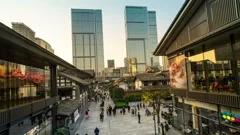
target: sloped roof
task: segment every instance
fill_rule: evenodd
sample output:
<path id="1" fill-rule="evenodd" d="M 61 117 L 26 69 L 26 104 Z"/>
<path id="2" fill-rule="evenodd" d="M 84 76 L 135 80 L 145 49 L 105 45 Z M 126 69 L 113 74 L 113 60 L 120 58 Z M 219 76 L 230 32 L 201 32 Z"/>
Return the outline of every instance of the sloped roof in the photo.
<path id="1" fill-rule="evenodd" d="M 75 76 L 71 75 L 61 72 L 60 71 L 59 75 L 69 79 L 78 83 L 80 83 L 84 85 L 89 85 L 90 83 Z"/>
<path id="2" fill-rule="evenodd" d="M 162 75 L 155 75 L 155 73 L 143 73 L 141 74 L 137 74 L 135 78 L 136 80 L 138 77 L 139 80 L 144 81 L 158 81 L 165 80 L 169 80 L 169 78 Z"/>
<path id="3" fill-rule="evenodd" d="M 62 101 L 61 101 L 59 105 L 58 106 L 58 111 L 57 109 L 58 114 L 63 115 L 69 116 L 73 113 L 74 113 L 75 110 L 79 107 L 81 102 L 80 101 L 80 100 L 67 99 Z"/>
<path id="4" fill-rule="evenodd" d="M 160 69 L 158 67 L 154 66 L 149 66 L 148 68 L 147 66 L 146 72 L 151 73 L 161 72 L 160 71 Z"/>

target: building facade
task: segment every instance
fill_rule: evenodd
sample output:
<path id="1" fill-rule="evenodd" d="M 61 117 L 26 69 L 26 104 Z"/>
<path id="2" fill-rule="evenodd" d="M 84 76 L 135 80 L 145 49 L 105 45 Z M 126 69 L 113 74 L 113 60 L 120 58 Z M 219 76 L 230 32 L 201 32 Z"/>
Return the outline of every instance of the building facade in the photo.
<path id="1" fill-rule="evenodd" d="M 54 53 L 54 51 L 50 44 L 43 40 L 44 39 L 39 38 L 35 38 L 35 32 L 33 30 L 23 23 L 19 22 L 12 22 L 12 29 L 20 34 L 26 38 L 37 44 L 43 48 L 47 50 L 52 53 Z"/>
<path id="2" fill-rule="evenodd" d="M 131 76 L 134 76 L 137 72 L 137 59 L 135 58 L 126 58 L 125 57 L 124 62 L 126 68 L 126 72 Z"/>
<path id="3" fill-rule="evenodd" d="M 102 12 L 101 10 L 81 9 L 73 9 L 71 10 L 72 20 L 72 37 L 73 59 L 73 65 L 82 70 L 94 70 L 97 77 L 100 76 L 104 68 L 104 57 L 103 42 L 103 38 L 102 17 Z"/>
<path id="4" fill-rule="evenodd" d="M 44 40 L 40 38 L 35 38 L 35 42 L 39 45 L 47 50 L 52 53 L 54 53 L 54 51 L 49 43 L 48 43 Z"/>
<path id="5" fill-rule="evenodd" d="M 240 0 L 234 0 L 230 1 L 222 0 L 203 0 L 193 1 L 190 0 L 186 1 L 167 31 L 165 35 L 154 52 L 154 55 L 161 56 L 167 56 L 169 61 L 170 67 L 169 66 L 171 87 L 170 92 L 173 96 L 173 118 L 171 123 L 175 128 L 180 130 L 184 133 L 192 133 L 202 135 L 216 134 L 223 135 L 231 135 L 240 133 L 240 84 L 239 86 L 240 78 L 239 74 L 240 72 L 240 9 Z"/>
<path id="6" fill-rule="evenodd" d="M 35 32 L 33 30 L 23 23 L 19 22 L 12 22 L 12 29 L 14 30 L 28 39 L 34 42 L 35 42 Z"/>
<path id="7" fill-rule="evenodd" d="M 156 16 L 156 12 L 154 11 L 149 11 L 148 12 L 147 7 L 145 7 L 126 6 L 125 11 L 125 22 L 126 38 L 126 42 L 127 58 L 130 58 L 135 57 L 137 60 L 137 72 L 144 72 L 147 66 L 159 66 L 159 57 L 152 54 L 157 45 L 158 41 L 157 40 L 157 33 Z"/>
<path id="8" fill-rule="evenodd" d="M 0 23 L 0 62 L 0 135 L 12 135 L 35 134 L 39 134 L 50 135 L 54 134 L 57 128 L 56 118 L 57 110 L 57 103 L 59 100 L 57 89 L 57 67 L 66 68 L 75 68 L 74 66 L 49 52 L 42 49 L 36 44 L 28 39 L 20 35 L 15 31 Z"/>
<path id="9" fill-rule="evenodd" d="M 107 61 L 108 65 L 108 68 L 115 68 L 115 64 L 114 60 L 109 60 Z"/>

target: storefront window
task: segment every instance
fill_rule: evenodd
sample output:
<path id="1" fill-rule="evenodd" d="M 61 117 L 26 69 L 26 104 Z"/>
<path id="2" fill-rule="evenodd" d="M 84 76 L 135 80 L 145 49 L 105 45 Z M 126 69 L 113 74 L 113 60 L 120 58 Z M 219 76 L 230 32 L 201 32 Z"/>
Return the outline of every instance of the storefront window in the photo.
<path id="1" fill-rule="evenodd" d="M 45 75 L 45 93 L 46 91 L 45 96 L 47 98 L 51 97 L 51 81 L 50 70 L 49 66 L 45 66 L 45 71 L 44 69 Z"/>
<path id="2" fill-rule="evenodd" d="M 231 45 L 226 44 L 228 45 L 223 45 L 215 47 L 210 45 L 206 47 L 202 45 L 202 48 L 195 48 L 188 52 L 188 65 L 190 66 L 191 74 L 190 79 L 191 77 L 191 86 L 190 90 L 205 91 L 205 92 L 218 93 L 236 94 L 235 81 L 233 73 L 233 58 L 232 56 Z"/>
<path id="3" fill-rule="evenodd" d="M 7 85 L 7 80 L 6 76 L 7 72 L 7 62 L 2 60 L 0 60 L 0 110 L 6 108 L 7 108 L 7 101 L 6 103 L 7 99 L 6 97 Z"/>
<path id="4" fill-rule="evenodd" d="M 51 91 L 50 86 L 50 70 L 46 69 L 46 70 L 39 68 L 24 65 L 6 61 L 0 60 L 0 109 L 5 109 L 9 108 L 39 100 L 44 99 L 50 96 Z M 45 94 L 47 90 L 49 94 Z"/>

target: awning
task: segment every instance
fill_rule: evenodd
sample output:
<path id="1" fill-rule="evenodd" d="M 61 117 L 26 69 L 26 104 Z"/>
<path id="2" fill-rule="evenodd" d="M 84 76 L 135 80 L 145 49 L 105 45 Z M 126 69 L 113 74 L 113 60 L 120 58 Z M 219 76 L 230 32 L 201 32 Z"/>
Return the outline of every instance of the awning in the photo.
<path id="1" fill-rule="evenodd" d="M 62 72 L 60 72 L 59 75 L 69 79 L 78 83 L 85 85 L 89 85 L 90 83 L 79 78 L 72 75 L 67 74 Z"/>
<path id="2" fill-rule="evenodd" d="M 73 113 L 74 113 L 75 110 L 79 107 L 81 103 L 80 100 L 67 99 L 62 101 L 61 101 L 59 105 L 58 106 L 58 111 L 57 111 L 59 115 L 64 115 L 69 116 Z"/>

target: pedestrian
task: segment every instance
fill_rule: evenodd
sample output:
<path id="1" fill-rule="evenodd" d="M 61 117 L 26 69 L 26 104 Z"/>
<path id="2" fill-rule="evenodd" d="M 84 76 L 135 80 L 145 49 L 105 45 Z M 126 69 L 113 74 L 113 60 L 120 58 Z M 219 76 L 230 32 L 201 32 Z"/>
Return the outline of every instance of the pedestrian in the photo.
<path id="1" fill-rule="evenodd" d="M 130 113 L 130 106 L 128 106 L 128 113 Z"/>
<path id="2" fill-rule="evenodd" d="M 134 116 L 134 109 L 132 107 L 131 112 L 132 116 Z"/>
<path id="3" fill-rule="evenodd" d="M 112 108 L 109 104 L 109 114 L 111 117 L 112 109 Z"/>
<path id="4" fill-rule="evenodd" d="M 96 127 L 94 131 L 95 135 L 99 135 L 99 131 L 100 132 L 98 128 Z"/>
<path id="5" fill-rule="evenodd" d="M 164 126 L 162 122 L 161 124 L 162 130 L 162 134 L 164 135 L 165 134 L 164 131 Z"/>
<path id="6" fill-rule="evenodd" d="M 140 125 L 140 119 L 141 117 L 140 112 L 138 112 L 138 122 Z"/>
<path id="7" fill-rule="evenodd" d="M 123 109 L 123 114 L 124 116 L 126 109 L 125 111 L 125 107 L 123 107 L 122 111 Z"/>
<path id="8" fill-rule="evenodd" d="M 109 115 L 109 107 L 107 107 L 106 112 L 107 110 L 107 115 Z"/>
<path id="9" fill-rule="evenodd" d="M 138 110 L 140 110 L 140 105 L 138 103 L 137 106 Z"/>
<path id="10" fill-rule="evenodd" d="M 167 122 L 165 122 L 165 131 L 168 132 L 169 128 L 169 126 Z"/>
<path id="11" fill-rule="evenodd" d="M 143 101 L 143 107 L 145 110 L 145 103 Z"/>
<path id="12" fill-rule="evenodd" d="M 113 114 L 115 117 L 116 113 L 116 107 L 114 107 L 113 110 Z"/>

